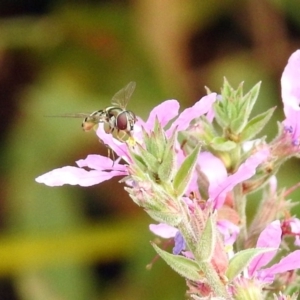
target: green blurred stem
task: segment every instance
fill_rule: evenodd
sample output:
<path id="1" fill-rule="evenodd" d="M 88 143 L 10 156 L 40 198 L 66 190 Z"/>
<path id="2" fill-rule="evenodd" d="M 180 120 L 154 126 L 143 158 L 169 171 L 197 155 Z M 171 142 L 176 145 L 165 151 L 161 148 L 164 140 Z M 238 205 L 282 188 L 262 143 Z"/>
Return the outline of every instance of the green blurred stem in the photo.
<path id="1" fill-rule="evenodd" d="M 236 245 L 237 249 L 236 250 L 238 251 L 243 249 L 244 242 L 247 238 L 247 228 L 246 207 L 246 198 L 243 194 L 242 188 L 242 184 L 238 184 L 233 190 L 233 196 L 234 206 L 236 210 L 238 213 L 240 220 L 240 233 L 238 237 Z"/>

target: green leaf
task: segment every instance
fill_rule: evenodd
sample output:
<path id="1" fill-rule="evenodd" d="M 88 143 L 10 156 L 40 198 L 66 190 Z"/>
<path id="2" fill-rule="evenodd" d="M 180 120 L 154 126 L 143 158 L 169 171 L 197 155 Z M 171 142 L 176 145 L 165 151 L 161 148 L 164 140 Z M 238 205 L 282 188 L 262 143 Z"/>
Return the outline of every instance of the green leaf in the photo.
<path id="1" fill-rule="evenodd" d="M 249 140 L 256 136 L 264 127 L 268 122 L 272 116 L 276 107 L 273 107 L 265 112 L 258 115 L 251 119 L 245 127 L 241 134 L 241 141 L 244 141 Z"/>
<path id="2" fill-rule="evenodd" d="M 193 172 L 195 168 L 197 161 L 198 156 L 200 149 L 200 145 L 199 143 L 187 158 L 186 156 L 186 158 L 180 167 L 175 176 L 173 183 L 173 187 L 177 196 L 179 197 L 183 195 L 187 188 L 189 183 L 192 178 Z"/>
<path id="3" fill-rule="evenodd" d="M 204 278 L 200 275 L 200 270 L 198 264 L 194 261 L 185 257 L 171 254 L 161 249 L 156 245 L 153 243 L 151 243 L 155 250 L 162 259 L 176 272 L 180 275 L 187 279 L 194 281 L 199 281 Z"/>
<path id="4" fill-rule="evenodd" d="M 215 249 L 217 234 L 215 215 L 211 215 L 207 220 L 203 231 L 200 239 L 197 244 L 195 252 L 195 257 L 198 262 L 208 262 L 210 261 Z"/>
<path id="5" fill-rule="evenodd" d="M 226 272 L 226 275 L 230 282 L 231 281 L 238 275 L 239 275 L 242 270 L 247 267 L 256 256 L 264 253 L 276 250 L 275 248 L 253 248 L 249 249 L 243 250 L 235 254 L 235 256 L 230 260 L 228 268 Z"/>

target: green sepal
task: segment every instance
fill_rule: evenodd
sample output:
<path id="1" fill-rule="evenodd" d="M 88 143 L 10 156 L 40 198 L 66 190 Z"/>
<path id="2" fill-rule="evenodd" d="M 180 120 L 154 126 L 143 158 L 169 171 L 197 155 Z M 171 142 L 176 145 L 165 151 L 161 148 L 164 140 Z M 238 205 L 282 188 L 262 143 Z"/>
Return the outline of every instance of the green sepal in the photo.
<path id="1" fill-rule="evenodd" d="M 145 210 L 149 215 L 151 218 L 160 223 L 164 223 L 169 225 L 172 226 L 176 226 L 181 222 L 182 218 L 179 213 L 173 213 L 169 211 L 168 211 L 145 209 Z"/>
<path id="2" fill-rule="evenodd" d="M 175 176 L 173 183 L 173 187 L 175 192 L 178 197 L 182 196 L 186 190 L 190 181 L 191 181 L 196 164 L 200 149 L 200 144 L 198 144 L 193 151 L 189 154 L 181 165 Z"/>
<path id="3" fill-rule="evenodd" d="M 151 140 L 151 150 L 150 152 L 156 157 L 158 161 L 161 161 L 163 157 L 165 150 L 167 140 L 165 134 L 165 133 L 161 125 L 156 117 L 154 125 L 154 129 L 152 133 L 150 138 Z"/>
<path id="4" fill-rule="evenodd" d="M 237 113 L 235 101 L 235 92 L 234 90 L 229 83 L 225 77 L 221 93 L 222 95 L 222 101 L 216 101 L 214 104 L 215 118 L 217 122 L 220 126 L 221 127 L 225 128 L 229 126 L 233 119 L 235 119 Z M 242 85 L 240 85 L 240 90 L 242 87 Z"/>
<path id="5" fill-rule="evenodd" d="M 146 150 L 139 144 L 137 144 L 138 149 L 141 157 L 143 161 L 143 162 L 146 166 L 150 172 L 157 173 L 158 168 L 159 164 L 159 163 L 156 157 Z"/>
<path id="6" fill-rule="evenodd" d="M 139 155 L 135 153 L 129 148 L 129 152 L 131 157 L 132 158 L 134 163 L 137 167 L 143 171 L 147 170 L 146 169 L 146 165 L 142 157 Z"/>
<path id="7" fill-rule="evenodd" d="M 225 104 L 224 97 L 222 101 L 217 101 L 213 104 L 213 108 L 215 113 L 215 118 L 220 127 L 223 128 L 227 127 L 230 121 L 229 115 L 231 115 L 231 109 L 228 107 L 226 102 Z"/>
<path id="8" fill-rule="evenodd" d="M 226 275 L 229 281 L 232 281 L 235 277 L 241 273 L 241 271 L 247 267 L 255 257 L 261 254 L 272 251 L 277 250 L 274 248 L 253 248 L 249 249 L 243 250 L 235 254 L 233 258 L 229 261 L 229 265 L 227 271 L 226 270 Z"/>
<path id="9" fill-rule="evenodd" d="M 240 136 L 240 141 L 244 141 L 249 140 L 255 137 L 264 127 L 268 122 L 272 116 L 276 107 L 273 107 L 265 112 L 258 115 L 252 118 L 245 127 Z"/>
<path id="10" fill-rule="evenodd" d="M 197 242 L 196 249 L 194 255 L 195 255 L 195 259 L 199 262 L 209 262 L 211 259 L 216 245 L 217 233 L 216 222 L 216 218 L 215 214 L 212 214 L 207 220 L 203 231 L 199 241 Z"/>
<path id="11" fill-rule="evenodd" d="M 236 135 L 241 133 L 247 124 L 254 105 L 256 102 L 259 93 L 261 82 L 260 82 L 254 86 L 246 95 L 239 95 L 234 104 L 237 108 L 237 112 L 236 116 L 232 121 L 230 124 L 230 131 Z"/>
<path id="12" fill-rule="evenodd" d="M 183 137 L 184 145 L 184 150 L 188 149 L 190 153 L 190 149 L 194 149 L 199 142 L 200 141 L 204 144 L 210 144 L 212 139 L 216 136 L 217 136 L 217 133 L 212 124 L 207 119 L 205 116 L 201 116 L 198 120 L 197 123 L 200 125 L 201 129 L 198 133 L 198 131 L 182 131 L 180 134 L 181 137 Z"/>
<path id="13" fill-rule="evenodd" d="M 174 174 L 176 170 L 176 163 L 177 161 L 175 149 L 175 142 L 177 138 L 177 130 L 175 129 L 165 148 L 165 150 L 161 163 L 158 168 L 158 176 L 161 181 L 166 182 L 170 181 L 173 177 Z"/>
<path id="14" fill-rule="evenodd" d="M 151 243 L 158 255 L 176 272 L 180 275 L 189 280 L 195 281 L 199 281 L 203 279 L 203 276 L 200 275 L 200 270 L 198 264 L 194 261 L 183 256 L 171 254 L 161 249 L 156 245 L 153 243 Z"/>
<path id="15" fill-rule="evenodd" d="M 228 140 L 222 137 L 214 137 L 216 138 L 212 139 L 210 147 L 215 150 L 218 151 L 227 152 L 231 151 L 236 148 L 237 144 L 233 141 Z"/>
<path id="16" fill-rule="evenodd" d="M 253 108 L 257 100 L 259 93 L 261 85 L 261 82 L 258 82 L 245 96 L 244 94 L 243 101 L 245 101 L 247 103 L 247 107 L 245 107 L 245 112 L 244 110 L 240 111 L 243 115 L 244 113 L 245 119 L 247 119 L 248 120 L 252 111 Z"/>
<path id="17" fill-rule="evenodd" d="M 154 129 L 149 135 L 143 128 L 142 131 L 143 135 L 143 139 L 145 146 L 146 151 L 147 151 L 155 157 L 156 157 L 158 161 L 161 160 L 164 152 L 166 142 L 166 138 L 163 129 L 160 124 L 156 117 L 154 125 Z"/>
<path id="18" fill-rule="evenodd" d="M 152 153 L 152 148 L 153 140 L 150 135 L 149 135 L 146 131 L 142 126 L 142 131 L 143 139 L 142 137 L 145 147 L 145 149 L 151 153 Z"/>
<path id="19" fill-rule="evenodd" d="M 230 131 L 232 135 L 239 135 L 243 130 L 247 124 L 254 105 L 257 100 L 260 88 L 261 82 L 257 83 L 247 94 L 243 96 L 243 83 L 241 83 L 235 91 L 230 85 L 225 77 L 224 82 L 222 89 L 222 101 L 215 102 L 214 106 L 215 112 L 215 118 L 218 124 L 222 127 L 227 129 L 227 131 Z"/>

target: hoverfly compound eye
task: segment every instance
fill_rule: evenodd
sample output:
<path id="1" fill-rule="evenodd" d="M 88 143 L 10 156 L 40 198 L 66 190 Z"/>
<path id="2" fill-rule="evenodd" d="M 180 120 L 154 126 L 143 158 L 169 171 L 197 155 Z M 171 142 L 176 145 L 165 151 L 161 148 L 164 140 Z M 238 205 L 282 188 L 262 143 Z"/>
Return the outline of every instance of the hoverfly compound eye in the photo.
<path id="1" fill-rule="evenodd" d="M 129 123 L 127 111 L 124 111 L 120 113 L 119 114 L 116 119 L 116 126 L 118 130 L 128 130 L 128 127 Z"/>

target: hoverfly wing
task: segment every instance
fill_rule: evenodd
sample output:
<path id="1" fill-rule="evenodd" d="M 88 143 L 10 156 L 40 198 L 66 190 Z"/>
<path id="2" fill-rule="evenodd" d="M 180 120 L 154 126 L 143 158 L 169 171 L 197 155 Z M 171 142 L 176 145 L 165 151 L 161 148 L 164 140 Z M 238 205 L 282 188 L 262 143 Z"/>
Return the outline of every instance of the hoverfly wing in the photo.
<path id="1" fill-rule="evenodd" d="M 66 118 L 85 118 L 91 115 L 88 113 L 73 113 L 75 114 L 69 113 L 65 113 L 67 114 L 50 115 L 46 115 L 45 117 L 57 117 L 61 118 L 59 117 Z"/>
<path id="2" fill-rule="evenodd" d="M 112 102 L 111 100 L 112 105 L 118 106 L 119 107 L 125 110 L 129 100 L 131 97 L 135 89 L 136 85 L 136 83 L 132 81 L 129 84 L 119 91 L 112 97 Z"/>

